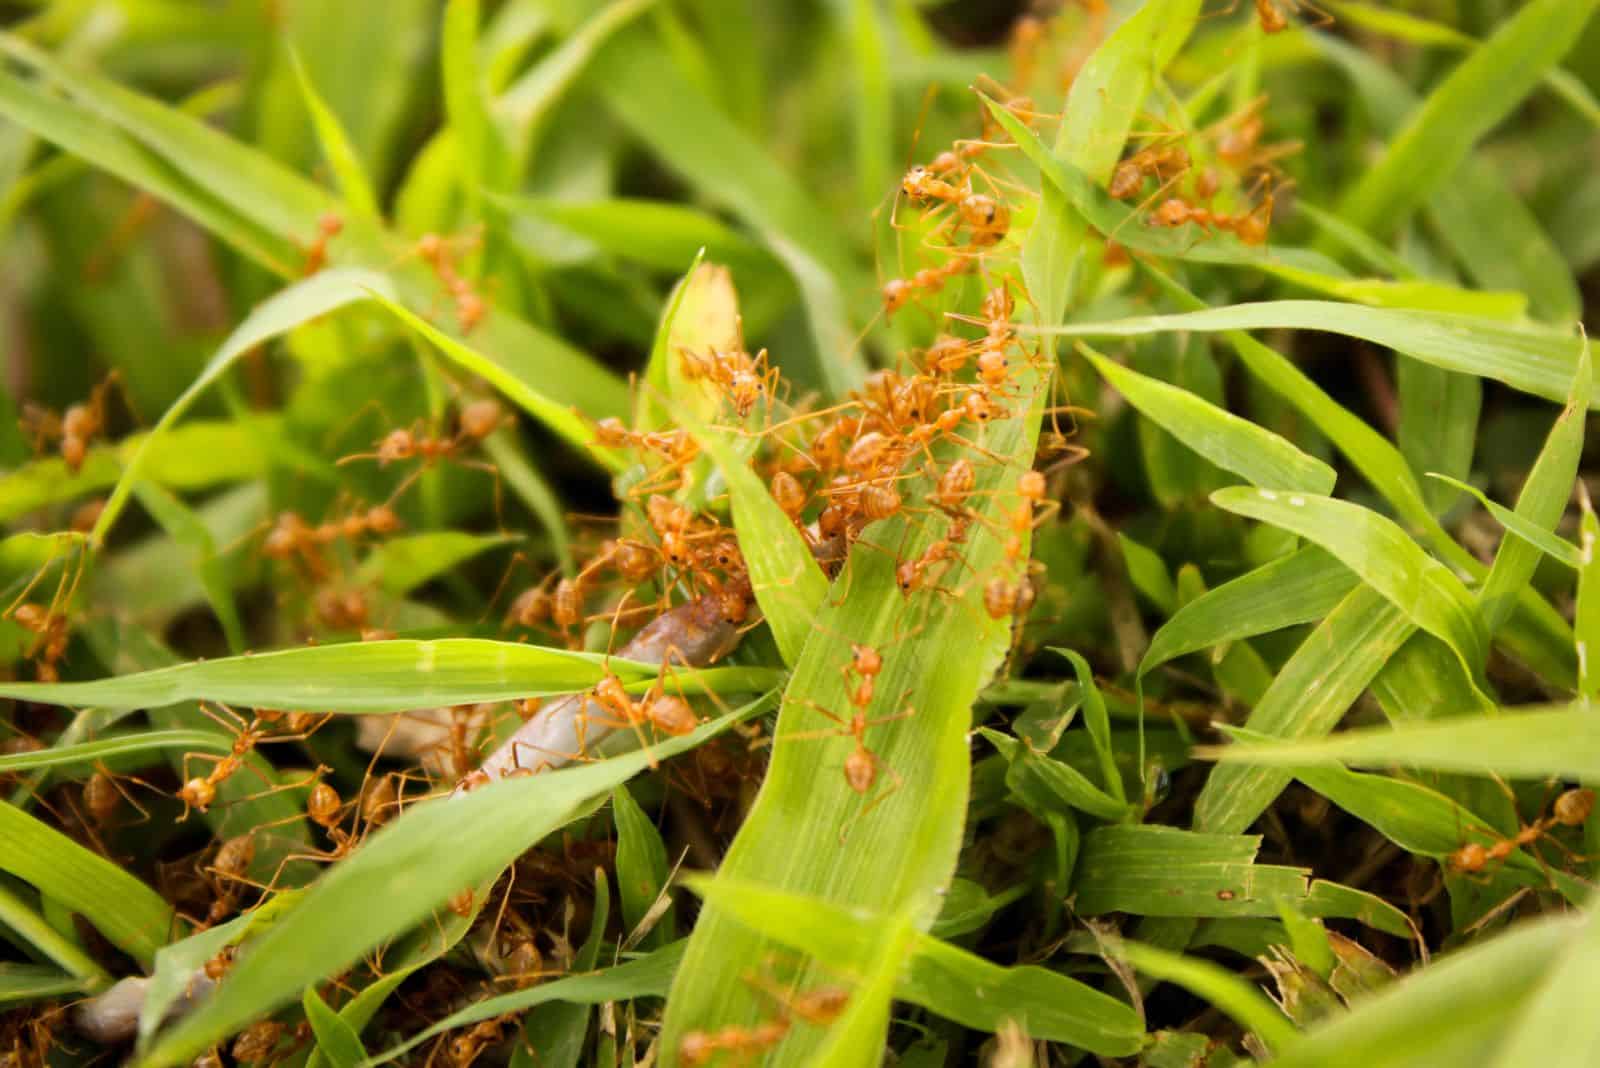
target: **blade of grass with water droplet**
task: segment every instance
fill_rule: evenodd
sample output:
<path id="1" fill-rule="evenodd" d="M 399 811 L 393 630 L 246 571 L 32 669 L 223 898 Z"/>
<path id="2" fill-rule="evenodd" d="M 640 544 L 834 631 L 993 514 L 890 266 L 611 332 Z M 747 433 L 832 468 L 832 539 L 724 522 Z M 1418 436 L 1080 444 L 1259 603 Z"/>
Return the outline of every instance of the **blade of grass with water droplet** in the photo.
<path id="1" fill-rule="evenodd" d="M 1281 495 L 1274 492 L 1237 487 L 1216 491 L 1211 501 L 1233 513 L 1266 522 L 1304 537 L 1331 553 L 1422 628 L 1448 643 L 1470 676 L 1481 683 L 1489 642 L 1475 601 L 1461 581 L 1442 564 L 1428 555 L 1393 521 L 1351 502 L 1311 495 Z"/>

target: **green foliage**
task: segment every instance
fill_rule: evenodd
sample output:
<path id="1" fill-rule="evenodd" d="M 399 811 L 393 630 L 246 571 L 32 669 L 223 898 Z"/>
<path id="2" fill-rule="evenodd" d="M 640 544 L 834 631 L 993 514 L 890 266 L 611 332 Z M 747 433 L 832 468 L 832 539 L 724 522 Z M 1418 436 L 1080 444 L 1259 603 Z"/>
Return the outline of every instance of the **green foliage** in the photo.
<path id="1" fill-rule="evenodd" d="M 1585 430 L 1596 400 L 1587 334 L 1600 271 L 1600 33 L 1595 0 L 1410 4 L 1254 2 L 1071 0 L 1008 27 L 993 6 L 840 0 L 750 10 L 709 0 L 347 0 L 331 5 L 91 0 L 11 6 L 0 18 L 0 309 L 6 368 L 0 400 L 0 1063 L 182 1065 L 266 1036 L 272 1062 L 344 1068 L 390 1063 L 931 1065 L 1108 1062 L 1151 1065 L 1585 1065 L 1594 1061 L 1600 756 L 1600 562 Z M 72 1031 L 136 989 L 112 1049 Z M 942 480 L 960 458 L 973 466 L 955 501 Z"/>

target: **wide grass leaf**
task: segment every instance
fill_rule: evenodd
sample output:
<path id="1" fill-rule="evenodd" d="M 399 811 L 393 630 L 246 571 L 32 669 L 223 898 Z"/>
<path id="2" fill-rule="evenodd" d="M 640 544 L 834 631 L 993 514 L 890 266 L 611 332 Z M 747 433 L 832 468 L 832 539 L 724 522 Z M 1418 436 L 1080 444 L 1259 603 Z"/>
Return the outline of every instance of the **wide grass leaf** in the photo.
<path id="1" fill-rule="evenodd" d="M 1298 449 L 1285 439 L 1223 409 L 1186 390 L 1121 366 L 1080 343 L 1078 350 L 1098 372 L 1140 412 L 1208 460 L 1261 488 L 1321 494 L 1331 493 L 1336 477 L 1332 468 Z"/>
<path id="2" fill-rule="evenodd" d="M 1591 1011 L 1600 993 L 1594 962 L 1600 950 L 1600 900 L 1591 902 L 1583 914 L 1583 927 L 1559 953 L 1547 972 L 1541 978 L 1492 1063 L 1499 1068 L 1516 1068 L 1523 1065 L 1570 1066 L 1574 1068 L 1600 1061 L 1600 1014 Z"/>
<path id="3" fill-rule="evenodd" d="M 262 1014 L 293 999 L 303 988 L 343 969 L 378 944 L 421 922 L 460 890 L 492 877 L 528 848 L 579 814 L 590 799 L 603 795 L 654 762 L 694 747 L 732 725 L 769 707 L 765 697 L 685 735 L 641 751 L 597 763 L 535 776 L 502 780 L 465 795 L 413 806 L 372 836 L 351 856 L 330 870 L 258 939 L 204 1004 L 160 1036 L 137 1063 L 148 1068 L 180 1064 Z M 383 910 L 371 907 L 375 900 L 384 901 Z"/>
<path id="4" fill-rule="evenodd" d="M 146 966 L 153 960 L 156 950 L 170 938 L 176 921 L 173 910 L 158 894 L 126 871 L 12 805 L 0 803 L 0 869 L 33 885 L 43 894 L 82 916 L 112 943 Z"/>
<path id="5" fill-rule="evenodd" d="M 114 707 L 158 707 L 188 700 L 209 700 L 256 707 L 288 709 L 310 708 L 349 713 L 375 713 L 581 691 L 593 687 L 608 670 L 629 683 L 655 679 L 660 668 L 605 656 L 489 639 L 449 638 L 434 640 L 392 640 L 305 647 L 183 664 L 93 681 L 60 683 L 18 682 L 0 683 L 0 696 L 57 704 Z M 765 668 L 715 669 L 747 693 L 771 684 L 774 675 Z M 695 673 L 679 672 L 686 681 Z"/>
<path id="6" fill-rule="evenodd" d="M 1239 487 L 1220 490 L 1212 495 L 1213 502 L 1226 510 L 1285 529 L 1310 540 L 1332 554 L 1421 627 L 1449 644 L 1471 676 L 1481 677 L 1489 643 L 1475 600 L 1454 573 L 1428 555 L 1393 521 L 1353 503 L 1321 496 L 1288 494 Z"/>
<path id="7" fill-rule="evenodd" d="M 1291 902 L 1309 916 L 1355 918 L 1393 934 L 1409 934 L 1405 916 L 1381 899 L 1311 878 L 1309 869 L 1254 863 L 1261 839 L 1257 836 L 1205 834 L 1164 826 L 1106 826 L 1086 833 L 1074 875 L 1073 898 L 1077 912 L 1090 916 L 1118 912 L 1150 916 L 1192 917 L 1275 916 L 1280 902 Z"/>

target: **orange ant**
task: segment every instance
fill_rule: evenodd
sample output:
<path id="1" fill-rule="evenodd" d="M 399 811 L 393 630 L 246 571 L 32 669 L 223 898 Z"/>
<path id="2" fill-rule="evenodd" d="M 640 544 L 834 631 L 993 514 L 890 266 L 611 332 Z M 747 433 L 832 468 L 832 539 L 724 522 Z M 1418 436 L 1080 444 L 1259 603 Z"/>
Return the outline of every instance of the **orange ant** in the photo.
<path id="1" fill-rule="evenodd" d="M 473 288 L 470 282 L 455 270 L 448 241 L 434 233 L 426 233 L 419 239 L 415 248 L 417 253 L 432 269 L 454 301 L 459 331 L 464 335 L 471 333 L 489 312 L 489 304 Z"/>
<path id="2" fill-rule="evenodd" d="M 326 266 L 328 261 L 328 242 L 342 232 L 344 224 L 342 218 L 335 213 L 330 212 L 321 216 L 318 222 L 318 232 L 312 243 L 307 247 L 304 260 L 303 275 L 308 276 L 316 274 Z"/>
<path id="3" fill-rule="evenodd" d="M 1246 212 L 1231 214 L 1194 206 L 1180 197 L 1166 199 L 1147 220 L 1148 225 L 1174 228 L 1193 223 L 1208 232 L 1215 230 L 1234 233 L 1244 244 L 1254 246 L 1264 245 L 1267 240 L 1274 203 L 1274 193 L 1269 189 L 1260 204 Z"/>
<path id="4" fill-rule="evenodd" d="M 757 973 L 745 973 L 744 980 L 773 998 L 779 1005 L 776 1015 L 751 1027 L 730 1026 L 712 1031 L 689 1031 L 680 1038 L 679 1059 L 691 1068 L 708 1064 L 718 1053 L 747 1057 L 776 1045 L 787 1034 L 793 1018 L 814 1026 L 829 1026 L 842 1014 L 850 999 L 850 992 L 838 987 L 824 986 L 803 993 L 781 987 L 769 978 Z"/>
<path id="5" fill-rule="evenodd" d="M 740 419 L 747 417 L 761 399 L 772 396 L 781 378 L 778 368 L 770 364 L 767 349 L 762 349 L 753 357 L 741 347 L 731 350 L 709 349 L 703 356 L 684 348 L 679 350 L 683 374 L 689 381 L 707 377 L 722 390 Z"/>
<path id="6" fill-rule="evenodd" d="M 248 723 L 221 705 L 236 720 L 237 732 L 229 753 L 220 757 L 191 753 L 184 756 L 185 781 L 177 796 L 185 805 L 183 820 L 191 808 L 205 813 L 216 799 L 219 786 L 245 765 L 246 757 L 262 742 L 269 739 L 269 732 L 263 728 L 284 718 L 281 712 L 259 710 Z M 321 722 L 309 713 L 294 713 L 289 720 L 292 733 L 270 737 L 274 741 L 287 741 L 307 738 Z M 188 777 L 188 761 L 197 758 L 216 760 L 210 773 L 203 777 Z"/>
<path id="7" fill-rule="evenodd" d="M 1503 861 L 1520 847 L 1532 846 L 1558 826 L 1579 827 L 1587 820 L 1594 808 L 1595 791 L 1585 788 L 1575 788 L 1564 791 L 1554 802 L 1551 815 L 1522 826 L 1515 834 L 1500 839 L 1487 846 L 1475 842 L 1464 845 L 1451 854 L 1448 861 L 1451 870 L 1461 874 L 1482 872 L 1489 864 Z"/>
<path id="8" fill-rule="evenodd" d="M 1334 20 L 1331 14 L 1304 0 L 1254 0 L 1257 17 L 1263 32 L 1270 34 L 1281 32 L 1288 28 L 1289 22 L 1285 10 L 1296 10 L 1315 14 L 1316 20 L 1313 24 L 1319 27 L 1332 25 Z"/>
<path id="9" fill-rule="evenodd" d="M 244 834 L 229 839 L 222 843 L 208 871 L 220 877 L 223 884 L 216 892 L 203 926 L 210 927 L 225 920 L 238 906 L 239 886 L 249 884 L 248 873 L 257 853 L 253 834 Z"/>
<path id="10" fill-rule="evenodd" d="M 663 693 L 660 680 L 642 700 L 635 700 L 627 693 L 620 679 L 608 672 L 594 688 L 593 695 L 598 704 L 619 718 L 615 720 L 592 720 L 611 727 L 631 727 L 638 733 L 642 744 L 649 744 L 641 728 L 647 724 L 670 736 L 684 735 L 696 729 L 701 721 L 690 706 L 681 696 Z M 656 762 L 651 758 L 652 767 Z"/>
<path id="11" fill-rule="evenodd" d="M 1114 170 L 1107 190 L 1112 199 L 1127 200 L 1140 192 L 1146 179 L 1152 177 L 1164 183 L 1171 182 L 1189 170 L 1192 164 L 1189 154 L 1180 144 L 1163 144 L 1142 149 L 1120 162 Z"/>
<path id="12" fill-rule="evenodd" d="M 121 383 L 121 371 L 113 370 L 99 383 L 93 387 L 88 401 L 71 404 L 61 416 L 42 406 L 29 402 L 24 405 L 18 421 L 23 433 L 31 438 L 35 452 L 42 454 L 48 444 L 59 439 L 59 453 L 69 472 L 75 475 L 80 472 L 86 459 L 90 443 L 107 428 L 107 398 L 110 390 Z"/>
<path id="13" fill-rule="evenodd" d="M 883 285 L 881 292 L 885 315 L 890 316 L 921 294 L 930 296 L 938 293 L 950 279 L 972 270 L 973 262 L 965 258 L 954 258 L 937 267 L 920 269 L 909 279 L 891 279 Z"/>
<path id="14" fill-rule="evenodd" d="M 394 429 L 377 442 L 372 452 L 354 454 L 339 459 L 340 465 L 366 459 L 376 459 L 380 467 L 416 459 L 423 461 L 392 493 L 391 501 L 402 495 L 422 472 L 443 461 L 453 462 L 461 467 L 488 472 L 494 478 L 496 514 L 501 512 L 501 495 L 499 471 L 492 463 L 468 458 L 463 455 L 470 446 L 481 442 L 496 431 L 514 420 L 495 399 L 485 398 L 470 403 L 459 410 L 455 435 L 431 434 L 424 430 L 420 421 L 410 427 Z"/>

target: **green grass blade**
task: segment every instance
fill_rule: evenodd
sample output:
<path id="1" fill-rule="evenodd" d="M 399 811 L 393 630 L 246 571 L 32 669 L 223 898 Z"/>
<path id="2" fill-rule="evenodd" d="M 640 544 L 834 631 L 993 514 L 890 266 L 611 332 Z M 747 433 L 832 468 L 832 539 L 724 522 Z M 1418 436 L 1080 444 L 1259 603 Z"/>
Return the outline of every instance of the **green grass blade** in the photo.
<path id="1" fill-rule="evenodd" d="M 357 572 L 357 582 L 376 584 L 391 596 L 403 596 L 488 550 L 514 543 L 518 539 L 509 535 L 475 535 L 461 531 L 443 530 L 391 538 L 375 547 L 362 562 Z"/>
<path id="2" fill-rule="evenodd" d="M 1359 582 L 1358 577 L 1335 558 L 1314 545 L 1264 565 L 1199 596 L 1178 609 L 1154 635 L 1138 668 L 1141 676 L 1178 657 L 1213 646 L 1317 620 L 1331 612 Z"/>
<path id="3" fill-rule="evenodd" d="M 445 109 L 466 203 L 466 214 L 469 219 L 482 218 L 482 188 L 501 186 L 508 160 L 497 129 L 490 118 L 477 60 L 477 34 L 480 12 L 479 0 L 448 0 L 444 12 L 441 36 L 441 72 Z"/>
<path id="4" fill-rule="evenodd" d="M 306 986 L 344 968 L 381 942 L 423 921 L 455 893 L 494 875 L 545 835 L 565 824 L 592 798 L 604 794 L 656 761 L 689 749 L 770 705 L 765 697 L 683 736 L 639 752 L 576 768 L 493 783 L 467 795 L 414 806 L 373 835 L 349 858 L 327 872 L 251 947 L 205 1004 L 160 1036 L 137 1064 L 149 1068 L 181 1064 L 266 1011 L 292 999 Z M 374 899 L 386 903 L 382 911 L 371 907 Z"/>
<path id="5" fill-rule="evenodd" d="M 371 181 L 359 156 L 335 113 L 331 110 L 318 92 L 298 52 L 286 38 L 285 46 L 305 108 L 315 130 L 324 156 L 336 180 L 344 204 L 355 217 L 375 226 L 381 224 L 381 213 Z"/>
<path id="6" fill-rule="evenodd" d="M 133 485 L 133 492 L 144 509 L 170 537 L 175 545 L 187 551 L 189 566 L 195 573 L 208 603 L 222 628 L 230 652 L 237 654 L 243 651 L 245 643 L 244 628 L 236 605 L 228 562 L 217 554 L 215 543 L 203 521 L 178 498 L 160 486 L 142 479 Z"/>
<path id="7" fill-rule="evenodd" d="M 709 262 L 730 265 L 735 276 L 746 280 L 752 275 L 769 276 L 781 268 L 771 254 L 711 214 L 687 205 L 663 201 L 615 198 L 579 202 L 549 198 L 495 196 L 492 200 L 512 214 L 536 217 L 583 236 L 613 255 L 663 270 L 678 271 L 703 248 Z"/>
<path id="8" fill-rule="evenodd" d="M 973 701 L 1009 645 L 1009 627 L 982 611 L 980 584 L 951 574 L 945 596 L 922 590 L 908 598 L 895 583 L 895 554 L 859 543 L 819 612 L 789 684 L 775 735 L 774 755 L 760 794 L 720 870 L 732 878 L 893 914 L 911 901 L 926 901 L 954 875 L 969 779 L 968 733 Z M 696 925 L 683 971 L 670 999 L 662 1042 L 670 1052 L 686 1030 L 755 1020 L 764 1007 L 737 975 L 762 960 L 764 941 L 709 905 Z M 982 465 L 974 498 L 983 502 L 969 538 L 962 575 L 995 573 L 1002 566 L 1000 509 L 1014 499 L 1015 479 L 1031 460 L 1041 399 L 1037 371 L 1021 366 L 1013 378 L 1012 414 L 987 426 L 983 446 L 1006 462 Z M 882 766 L 899 776 L 897 788 L 881 771 L 877 790 L 890 790 L 862 817 L 863 799 L 848 787 L 841 769 L 853 741 L 806 736 L 832 725 L 813 708 L 849 709 L 847 688 L 839 667 L 849 661 L 852 641 L 875 646 L 884 658 L 877 693 L 890 695 L 896 712 L 911 706 L 915 715 L 874 727 L 871 745 Z M 901 516 L 875 527 L 871 539 L 915 555 L 934 538 L 931 523 L 908 532 Z M 778 1061 L 802 1060 L 816 1048 L 816 1037 L 793 1031 L 777 1052 Z"/>
<path id="9" fill-rule="evenodd" d="M 261 443 L 262 436 L 276 434 L 279 419 L 270 417 L 252 421 L 228 422 L 213 420 L 198 421 L 158 433 L 146 432 L 130 435 L 114 444 L 92 447 L 80 472 L 71 474 L 59 457 L 34 460 L 0 476 L 0 521 L 10 521 L 36 510 L 115 487 L 133 457 L 142 454 L 141 464 L 145 480 L 173 490 L 209 489 L 221 483 L 258 479 L 266 474 L 270 458 Z"/>
<path id="10" fill-rule="evenodd" d="M 1574 619 L 1575 645 L 1578 656 L 1578 694 L 1588 703 L 1600 696 L 1600 651 L 1600 553 L 1596 550 L 1600 541 L 1600 523 L 1593 510 L 1586 492 L 1579 494 L 1580 511 L 1579 542 L 1583 560 L 1579 572 Z"/>
<path id="11" fill-rule="evenodd" d="M 1533 778 L 1551 776 L 1587 780 L 1600 776 L 1600 733 L 1593 729 L 1592 712 L 1580 705 L 1569 707 L 1521 710 L 1494 717 L 1453 718 L 1446 721 L 1349 731 L 1328 739 L 1244 745 L 1196 749 L 1197 754 L 1227 762 L 1276 768 L 1339 762 L 1362 766 L 1400 765 L 1477 774 L 1494 773 L 1509 777 Z"/>
<path id="12" fill-rule="evenodd" d="M 726 206 L 747 223 L 790 270 L 803 295 L 818 356 L 817 376 L 833 393 L 841 393 L 865 375 L 847 316 L 845 294 L 867 289 L 844 243 L 824 221 L 826 216 L 807 191 L 676 70 L 649 28 L 634 24 L 616 33 L 595 58 L 589 77 L 614 113 L 670 167 L 715 201 Z"/>
<path id="13" fill-rule="evenodd" d="M 233 739 L 215 730 L 175 729 L 144 731 L 91 741 L 28 752 L 0 755 L 0 772 L 25 770 L 47 767 L 61 769 L 92 767 L 96 762 L 172 749 L 218 752 L 223 753 L 230 750 Z"/>
<path id="14" fill-rule="evenodd" d="M 631 684 L 655 679 L 660 667 L 587 653 L 488 639 L 450 638 L 434 640 L 392 640 L 302 647 L 184 664 L 86 682 L 49 683 L 27 682 L 0 683 L 0 696 L 65 705 L 120 707 L 158 707 L 188 700 L 209 700 L 238 705 L 288 709 L 306 708 L 349 713 L 378 713 L 437 706 L 577 692 L 593 687 L 608 670 Z M 681 679 L 721 677 L 745 693 L 772 684 L 776 674 L 764 668 L 729 668 L 679 673 Z"/>
<path id="15" fill-rule="evenodd" d="M 406 327 L 434 345 L 448 359 L 472 374 L 479 375 L 533 416 L 613 470 L 620 468 L 621 460 L 610 451 L 593 447 L 594 435 L 592 424 L 578 414 L 580 410 L 596 419 L 609 408 L 589 409 L 571 382 L 562 385 L 566 372 L 552 373 L 557 368 L 570 368 L 567 346 L 551 338 L 542 352 L 523 348 L 498 348 L 491 353 L 448 334 L 400 303 L 393 295 L 393 287 L 383 283 L 381 288 L 370 287 L 368 295 Z"/>
<path id="16" fill-rule="evenodd" d="M 1475 377 L 1445 371 L 1416 360 L 1397 360 L 1396 383 L 1399 406 L 1399 423 L 1396 434 L 1397 442 L 1412 471 L 1437 472 L 1462 480 L 1470 473 L 1481 409 L 1483 383 Z M 1423 483 L 1424 496 L 1435 513 L 1443 516 L 1459 497 L 1445 483 Z"/>
<path id="17" fill-rule="evenodd" d="M 316 1050 L 332 1068 L 354 1068 L 366 1059 L 366 1051 L 355 1029 L 331 1009 L 317 992 L 314 985 L 307 985 L 302 997 L 302 1007 L 316 1039 Z"/>
<path id="18" fill-rule="evenodd" d="M 589 974 L 571 975 L 524 990 L 485 999 L 454 1013 L 395 1047 L 362 1063 L 367 1068 L 393 1060 L 438 1034 L 507 1013 L 524 1011 L 546 1003 L 565 1001 L 577 1004 L 598 1004 L 635 998 L 664 996 L 681 961 L 687 942 L 679 940 L 640 957 Z"/>
<path id="19" fill-rule="evenodd" d="M 158 948 L 168 940 L 175 924 L 174 911 L 158 894 L 126 871 L 9 804 L 0 804 L 0 868 L 33 885 L 43 894 L 82 916 L 112 943 L 147 966 Z"/>
<path id="20" fill-rule="evenodd" d="M 1475 497 L 1498 523 L 1513 537 L 1497 552 L 1497 560 L 1502 555 L 1510 555 L 1508 550 L 1519 540 L 1537 551 L 1575 570 L 1581 567 L 1582 557 L 1578 547 L 1546 529 L 1491 500 L 1473 485 L 1446 476 L 1430 472 L 1427 476 L 1450 485 Z M 1480 592 L 1480 600 L 1487 606 L 1488 596 Z M 1576 473 L 1575 461 L 1571 472 Z M 1570 475 L 1567 484 L 1571 484 Z"/>
<path id="21" fill-rule="evenodd" d="M 1560 951 L 1582 935 L 1582 921 L 1558 917 L 1518 925 L 1514 930 L 1458 952 L 1362 1000 L 1353 1010 L 1316 1026 L 1289 1045 L 1273 1063 L 1281 1068 L 1328 1068 L 1356 1064 L 1378 1068 L 1398 1068 L 1403 1065 L 1468 1063 L 1481 1055 L 1533 993 Z M 1459 1035 L 1468 1041 L 1465 1047 L 1450 1044 Z"/>
<path id="22" fill-rule="evenodd" d="M 1123 958 L 1137 970 L 1153 978 L 1178 984 L 1221 1009 L 1242 1026 L 1255 1033 L 1270 1050 L 1280 1051 L 1291 1043 L 1298 1033 L 1280 1010 L 1254 986 L 1215 963 L 1166 951 L 1154 946 L 1131 942 L 1119 942 L 1118 949 Z"/>
<path id="23" fill-rule="evenodd" d="M 1322 494 L 1331 493 L 1337 476 L 1331 467 L 1299 450 L 1290 442 L 1183 389 L 1122 367 L 1080 342 L 1077 350 L 1139 411 L 1208 460 L 1261 488 Z"/>
<path id="24" fill-rule="evenodd" d="M 1218 332 L 1259 329 L 1307 329 L 1337 333 L 1381 345 L 1444 369 L 1489 378 L 1539 396 L 1565 402 L 1583 349 L 1580 338 L 1530 324 L 1512 324 L 1471 315 L 1379 308 L 1325 301 L 1288 300 L 1233 305 L 1189 313 L 1140 317 L 1100 323 L 1076 323 L 1052 328 L 1024 327 L 1018 331 L 1046 336 L 1131 337 L 1186 330 Z"/>
<path id="25" fill-rule="evenodd" d="M 1412 619 L 1418 626 L 1449 644 L 1471 677 L 1481 678 L 1488 651 L 1488 639 L 1475 600 L 1458 578 L 1443 565 L 1425 553 L 1398 525 L 1377 513 L 1346 501 L 1309 495 L 1281 495 L 1271 491 L 1238 487 L 1216 491 L 1211 500 L 1223 509 L 1288 530 L 1321 546 Z"/>
<path id="26" fill-rule="evenodd" d="M 1279 902 L 1292 902 L 1309 916 L 1355 918 L 1402 937 L 1410 932 L 1404 914 L 1376 897 L 1337 887 L 1343 893 L 1327 893 L 1337 885 L 1311 879 L 1309 869 L 1255 863 L 1260 836 L 1205 834 L 1156 825 L 1103 826 L 1085 834 L 1073 881 L 1074 908 L 1082 915 L 1117 913 L 1178 917 L 1276 916 Z"/>
<path id="27" fill-rule="evenodd" d="M 1103 820 L 1120 821 L 1132 816 L 1131 805 L 1097 787 L 1081 772 L 1070 765 L 1035 752 L 1019 741 L 988 728 L 980 728 L 980 733 L 994 745 L 1008 762 L 1007 785 L 1019 795 L 1041 803 L 1047 809 L 1074 808 Z"/>
<path id="28" fill-rule="evenodd" d="M 1583 448 L 1586 417 L 1592 393 L 1592 366 L 1589 347 L 1585 342 L 1566 406 L 1552 427 L 1518 497 L 1514 519 L 1528 530 L 1551 533 L 1561 518 L 1577 474 Z M 1509 618 L 1517 592 L 1529 582 L 1537 562 L 1534 553 L 1509 538 L 1498 549 L 1489 574 L 1478 595 L 1486 623 L 1492 634 Z M 1480 497 L 1487 509 L 1509 530 L 1515 531 L 1511 516 L 1504 516 L 1485 498 Z"/>
<path id="29" fill-rule="evenodd" d="M 666 887 L 669 871 L 667 852 L 661 834 L 623 785 L 612 791 L 613 818 L 617 833 L 616 874 L 625 932 L 632 937 Z M 647 937 L 646 946 L 655 947 L 673 940 L 674 915 L 670 906 Z"/>
<path id="30" fill-rule="evenodd" d="M 1267 692 L 1245 722 L 1249 729 L 1278 737 L 1311 737 L 1323 735 L 1332 729 L 1415 628 L 1401 612 L 1368 587 L 1358 585 L 1302 643 L 1274 679 Z M 1273 769 L 1237 769 L 1218 767 L 1212 771 L 1195 804 L 1194 828 L 1215 833 L 1238 833 L 1250 825 L 1291 780 L 1289 774 Z"/>
<path id="31" fill-rule="evenodd" d="M 1515 1068 L 1522 1065 L 1577 1066 L 1595 1063 L 1600 1057 L 1600 1015 L 1591 1011 L 1600 990 L 1593 964 L 1600 949 L 1600 901 L 1590 903 L 1583 915 L 1583 926 L 1559 952 L 1546 973 L 1541 977 L 1503 1045 L 1498 1049 L 1491 1064 L 1497 1068 Z"/>
<path id="32" fill-rule="evenodd" d="M 1397 228 L 1466 159 L 1476 141 L 1510 114 L 1572 46 L 1597 5 L 1597 0 L 1531 0 L 1453 70 L 1413 113 L 1375 165 L 1367 169 L 1341 203 L 1341 214 L 1355 226 L 1369 230 Z"/>
<path id="33" fill-rule="evenodd" d="M 84 989 L 82 981 L 51 966 L 9 962 L 0 962 L 0 1006 L 20 1005 L 78 992 Z"/>
<path id="34" fill-rule="evenodd" d="M 286 288 L 256 307 L 222 344 L 198 376 L 164 414 L 130 458 L 90 535 L 93 545 L 100 546 L 120 514 L 155 441 L 172 426 L 208 387 L 224 374 L 238 358 L 268 340 L 331 311 L 365 298 L 372 287 L 390 290 L 389 283 L 380 276 L 359 270 L 326 271 Z"/>
<path id="35" fill-rule="evenodd" d="M 1072 1044 L 1106 1056 L 1123 1056 L 1136 1050 L 1143 1030 L 1133 1008 L 1069 976 L 1035 966 L 1003 968 L 954 945 L 923 934 L 916 936 L 894 996 L 974 1029 L 994 1031 L 1008 1018 L 1025 1017 L 1033 1036 Z M 862 947 L 875 944 L 889 919 L 868 909 L 843 906 L 816 898 L 720 876 L 690 879 L 691 888 L 741 923 L 796 951 L 811 954 L 836 966 L 835 978 L 849 974 L 862 955 Z"/>
<path id="36" fill-rule="evenodd" d="M 0 1005 L 8 1001 L 8 993 L 18 999 L 30 996 L 42 986 L 50 986 L 66 982 L 70 991 L 92 992 L 111 984 L 111 976 L 73 940 L 65 936 L 31 905 L 5 884 L 0 884 L 0 922 L 14 939 L 27 944 L 33 951 L 60 966 L 66 972 L 40 965 L 37 971 L 17 973 L 14 987 L 7 982 L 7 968 L 27 968 L 12 962 L 0 963 Z"/>

